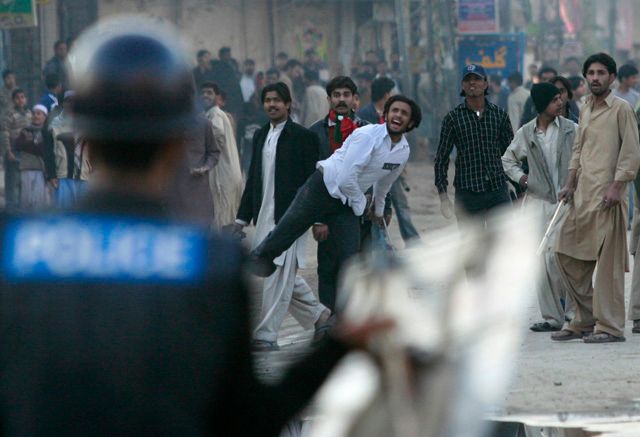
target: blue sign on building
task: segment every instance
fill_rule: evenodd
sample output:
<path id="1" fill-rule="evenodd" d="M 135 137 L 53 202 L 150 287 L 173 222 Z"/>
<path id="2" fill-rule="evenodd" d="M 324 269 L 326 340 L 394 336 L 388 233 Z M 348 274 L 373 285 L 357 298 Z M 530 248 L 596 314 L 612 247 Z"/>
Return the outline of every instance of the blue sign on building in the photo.
<path id="1" fill-rule="evenodd" d="M 498 74 L 504 78 L 508 77 L 513 72 L 523 72 L 524 64 L 524 55 L 526 48 L 526 38 L 524 33 L 511 33 L 507 34 L 491 34 L 461 35 L 458 40 L 458 57 L 459 71 L 463 66 L 471 63 L 483 66 L 488 74 Z"/>

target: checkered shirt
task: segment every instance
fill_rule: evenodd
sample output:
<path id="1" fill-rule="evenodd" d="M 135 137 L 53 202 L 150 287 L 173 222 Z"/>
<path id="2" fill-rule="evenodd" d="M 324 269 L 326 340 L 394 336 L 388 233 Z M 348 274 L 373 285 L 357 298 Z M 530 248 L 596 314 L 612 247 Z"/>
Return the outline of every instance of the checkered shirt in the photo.
<path id="1" fill-rule="evenodd" d="M 474 111 L 468 108 L 464 102 L 448 113 L 443 120 L 441 130 L 440 139 L 435 161 L 435 184 L 439 193 L 446 192 L 448 184 L 448 170 L 451 151 L 455 145 L 457 152 L 457 156 L 455 160 L 455 170 L 454 187 L 474 192 L 484 192 L 498 190 L 503 184 L 506 179 L 502 165 L 501 157 L 513 139 L 513 130 L 507 113 L 502 109 L 486 100 L 484 113 L 480 119 Z"/>

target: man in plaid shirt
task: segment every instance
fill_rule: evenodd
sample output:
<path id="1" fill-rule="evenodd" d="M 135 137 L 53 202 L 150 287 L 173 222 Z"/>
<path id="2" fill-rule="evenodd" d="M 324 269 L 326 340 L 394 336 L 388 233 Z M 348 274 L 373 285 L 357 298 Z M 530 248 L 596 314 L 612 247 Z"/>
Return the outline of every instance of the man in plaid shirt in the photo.
<path id="1" fill-rule="evenodd" d="M 501 157 L 509 145 L 513 137 L 512 127 L 507 112 L 486 100 L 488 84 L 486 74 L 482 66 L 471 64 L 463 68 L 462 91 L 465 101 L 448 113 L 442 121 L 440 140 L 435 161 L 435 184 L 439 192 L 442 214 L 447 218 L 453 218 L 453 207 L 447 194 L 449 161 L 452 148 L 456 147 L 455 173 L 454 184 L 456 191 L 456 215 L 460 218 L 464 216 L 480 216 L 484 221 L 487 211 L 497 206 L 509 203 L 510 198 L 501 161 Z"/>

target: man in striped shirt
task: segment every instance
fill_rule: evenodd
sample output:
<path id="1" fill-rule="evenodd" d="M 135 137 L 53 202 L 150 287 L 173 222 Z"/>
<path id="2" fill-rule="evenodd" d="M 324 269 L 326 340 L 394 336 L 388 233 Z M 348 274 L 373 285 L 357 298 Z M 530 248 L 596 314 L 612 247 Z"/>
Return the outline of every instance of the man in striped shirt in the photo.
<path id="1" fill-rule="evenodd" d="M 435 184 L 439 192 L 442 214 L 447 218 L 453 218 L 453 208 L 447 193 L 449 159 L 453 146 L 457 149 L 454 183 L 456 190 L 456 215 L 460 218 L 464 216 L 479 216 L 484 220 L 487 211 L 497 206 L 509 203 L 510 198 L 502 165 L 501 158 L 513 138 L 513 131 L 507 112 L 486 100 L 488 84 L 485 71 L 481 66 L 470 64 L 463 69 L 462 94 L 466 100 L 448 113 L 442 123 L 440 139 L 435 161 Z"/>

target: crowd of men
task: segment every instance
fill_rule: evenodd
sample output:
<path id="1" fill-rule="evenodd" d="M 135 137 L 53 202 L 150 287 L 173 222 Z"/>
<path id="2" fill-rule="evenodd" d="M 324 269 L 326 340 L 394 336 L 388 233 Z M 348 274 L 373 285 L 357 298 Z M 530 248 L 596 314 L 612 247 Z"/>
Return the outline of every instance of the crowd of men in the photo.
<path id="1" fill-rule="evenodd" d="M 64 42 L 55 43 L 56 54 L 42 72 L 46 90 L 33 106 L 9 69 L 3 73 L 2 142 L 5 171 L 6 209 L 28 214 L 0 217 L 2 248 L 0 346 L 3 426 L 14 434 L 87 433 L 97 429 L 114 433 L 148 431 L 190 434 L 215 430 L 221 434 L 272 435 L 307 402 L 337 362 L 350 348 L 366 348 L 370 336 L 393 327 L 389 320 L 369 320 L 353 327 L 340 320 L 336 299 L 338 276 L 346 261 L 362 250 L 386 249 L 387 227 L 394 209 L 403 239 L 410 244 L 419 238 L 408 213 L 403 174 L 411 150 L 406 134 L 421 125 L 422 111 L 415 101 L 399 93 L 398 82 L 372 51 L 354 76 L 328 77 L 327 68 L 313 50 L 307 51 L 303 63 L 279 53 L 275 65 L 260 76 L 251 60 L 244 61 L 242 73 L 227 47 L 213 60 L 206 49 L 197 53 L 197 66 L 190 72 L 173 39 L 157 33 L 155 21 L 145 33 L 138 17 L 115 33 L 98 32 L 101 42 L 84 46 L 89 60 L 75 79 Z M 600 52 L 586 58 L 581 69 L 591 94 L 576 100 L 576 91 L 585 86 L 572 63 L 569 79 L 550 68 L 540 69 L 527 92 L 518 73 L 508 77 L 511 92 L 503 92 L 500 78 L 489 77 L 481 65 L 465 65 L 461 73 L 461 102 L 443 118 L 435 164 L 435 181 L 443 216 L 491 224 L 493 209 L 519 203 L 543 212 L 547 237 L 540 252 L 545 274 L 537 289 L 543 320 L 530 329 L 550 333 L 552 341 L 624 342 L 624 274 L 627 267 L 627 190 L 640 168 L 640 150 L 634 84 L 638 71 L 631 65 L 619 68 L 609 55 Z M 258 383 L 252 373 L 249 337 L 254 351 L 278 350 L 278 330 L 289 311 L 304 328 L 314 329 L 317 349 L 279 384 L 269 388 Z M 244 267 L 264 279 L 259 318 L 250 335 Z M 309 232 L 318 243 L 318 297 L 300 275 Z M 636 268 L 630 310 L 634 333 L 640 333 L 640 270 Z M 248 258 L 232 240 L 213 229 L 242 240 L 249 225 L 255 225 Z M 450 155 L 455 148 L 455 206 L 448 195 Z M 74 210 L 45 218 L 27 213 L 53 206 Z"/>
<path id="2" fill-rule="evenodd" d="M 313 49 L 307 50 L 303 62 L 279 52 L 272 67 L 259 73 L 253 60 L 247 59 L 240 65 L 223 46 L 214 60 L 208 50 L 199 50 L 193 74 L 200 111 L 197 127 L 190 130 L 187 152 L 172 181 L 165 186 L 166 208 L 174 217 L 244 238 L 243 228 L 253 223 L 252 258 L 255 273 L 264 277 L 262 308 L 253 346 L 257 350 L 277 350 L 277 333 L 288 311 L 320 340 L 333 323 L 338 274 L 347 259 L 363 248 L 388 248 L 384 233 L 394 210 L 403 240 L 409 244 L 420 239 L 410 217 L 403 169 L 406 162 L 404 137 L 393 137 L 395 131 L 408 132 L 420 123 L 420 109 L 413 101 L 399 96 L 398 58 L 391 56 L 392 69 L 371 50 L 352 76 L 328 77 L 328 68 Z M 464 100 L 443 119 L 435 162 L 435 181 L 445 218 L 477 217 L 485 221 L 494 207 L 520 202 L 538 203 L 553 231 L 544 251 L 545 279 L 537 288 L 543 321 L 530 326 L 533 331 L 553 331 L 553 340 L 580 338 L 596 342 L 623 340 L 624 317 L 623 282 L 619 269 L 627 263 L 622 227 L 605 233 L 610 220 L 626 229 L 623 191 L 635 176 L 637 132 L 633 110 L 640 104 L 640 94 L 634 89 L 639 71 L 631 63 L 618 68 L 610 57 L 600 54 L 588 59 L 580 77 L 575 58 L 568 59 L 563 76 L 551 67 L 530 66 L 531 81 L 525 85 L 519 72 L 505 78 L 487 75 L 481 65 L 466 65 L 462 73 L 461 94 Z M 55 44 L 55 54 L 42 71 L 46 88 L 37 104 L 31 105 L 11 70 L 3 71 L 1 140 L 4 160 L 6 209 L 31 212 L 51 206 L 67 209 L 84 194 L 93 169 L 85 139 L 76 133 L 71 108 L 76 94 L 69 86 L 67 43 L 60 41 Z M 585 188 L 584 169 L 603 160 L 602 144 L 591 160 L 586 150 L 601 141 L 609 128 L 613 150 L 607 164 L 616 163 L 615 172 Z M 305 255 L 311 235 L 317 242 L 319 298 L 297 272 L 308 264 Z M 455 161 L 455 208 L 447 193 L 449 157 L 455 147 L 457 155 Z M 640 292 L 634 293 L 630 313 L 635 332 L 640 330 Z M 392 103 L 409 105 L 408 113 L 389 118 Z M 592 79 L 591 65 L 603 66 L 608 77 Z M 379 151 L 390 137 L 394 158 Z M 599 274 L 593 288 L 586 279 L 597 266 Z M 594 130 L 602 111 L 611 120 Z M 358 156 L 348 154 L 352 143 L 357 144 Z M 305 186 L 309 199 L 297 194 Z M 622 215 L 604 218 L 604 211 Z M 596 110 L 596 104 L 615 111 Z M 602 168 L 588 170 L 603 175 Z M 382 164 L 382 174 L 373 168 Z"/>
<path id="3" fill-rule="evenodd" d="M 636 113 L 638 93 L 633 89 L 639 71 L 632 65 L 625 65 L 618 69 L 615 60 L 603 52 L 588 56 L 583 65 L 582 73 L 590 92 L 588 96 L 574 100 L 580 81 L 567 79 L 549 67 L 542 68 L 528 93 L 522 87 L 522 79 L 516 74 L 509 77 L 511 91 L 501 103 L 500 80 L 488 76 L 480 65 L 466 65 L 462 72 L 462 94 L 464 101 L 444 117 L 435 164 L 435 181 L 440 197 L 442 215 L 453 217 L 453 206 L 447 193 L 449 158 L 454 146 L 457 152 L 454 179 L 457 219 L 472 218 L 490 224 L 493 208 L 517 202 L 524 208 L 529 207 L 542 212 L 546 231 L 540 250 L 545 274 L 536 289 L 543 321 L 533 324 L 530 329 L 537 332 L 552 332 L 551 339 L 555 341 L 582 340 L 586 343 L 625 342 L 624 274 L 628 269 L 627 238 L 627 201 L 640 165 L 640 148 Z M 640 333 L 638 269 L 634 269 L 631 305 L 628 316 L 633 322 L 632 333 Z M 635 254 L 637 243 L 635 238 L 631 252 Z M 514 132 L 518 116 L 520 127 Z M 617 78 L 619 86 L 612 89 Z"/>

